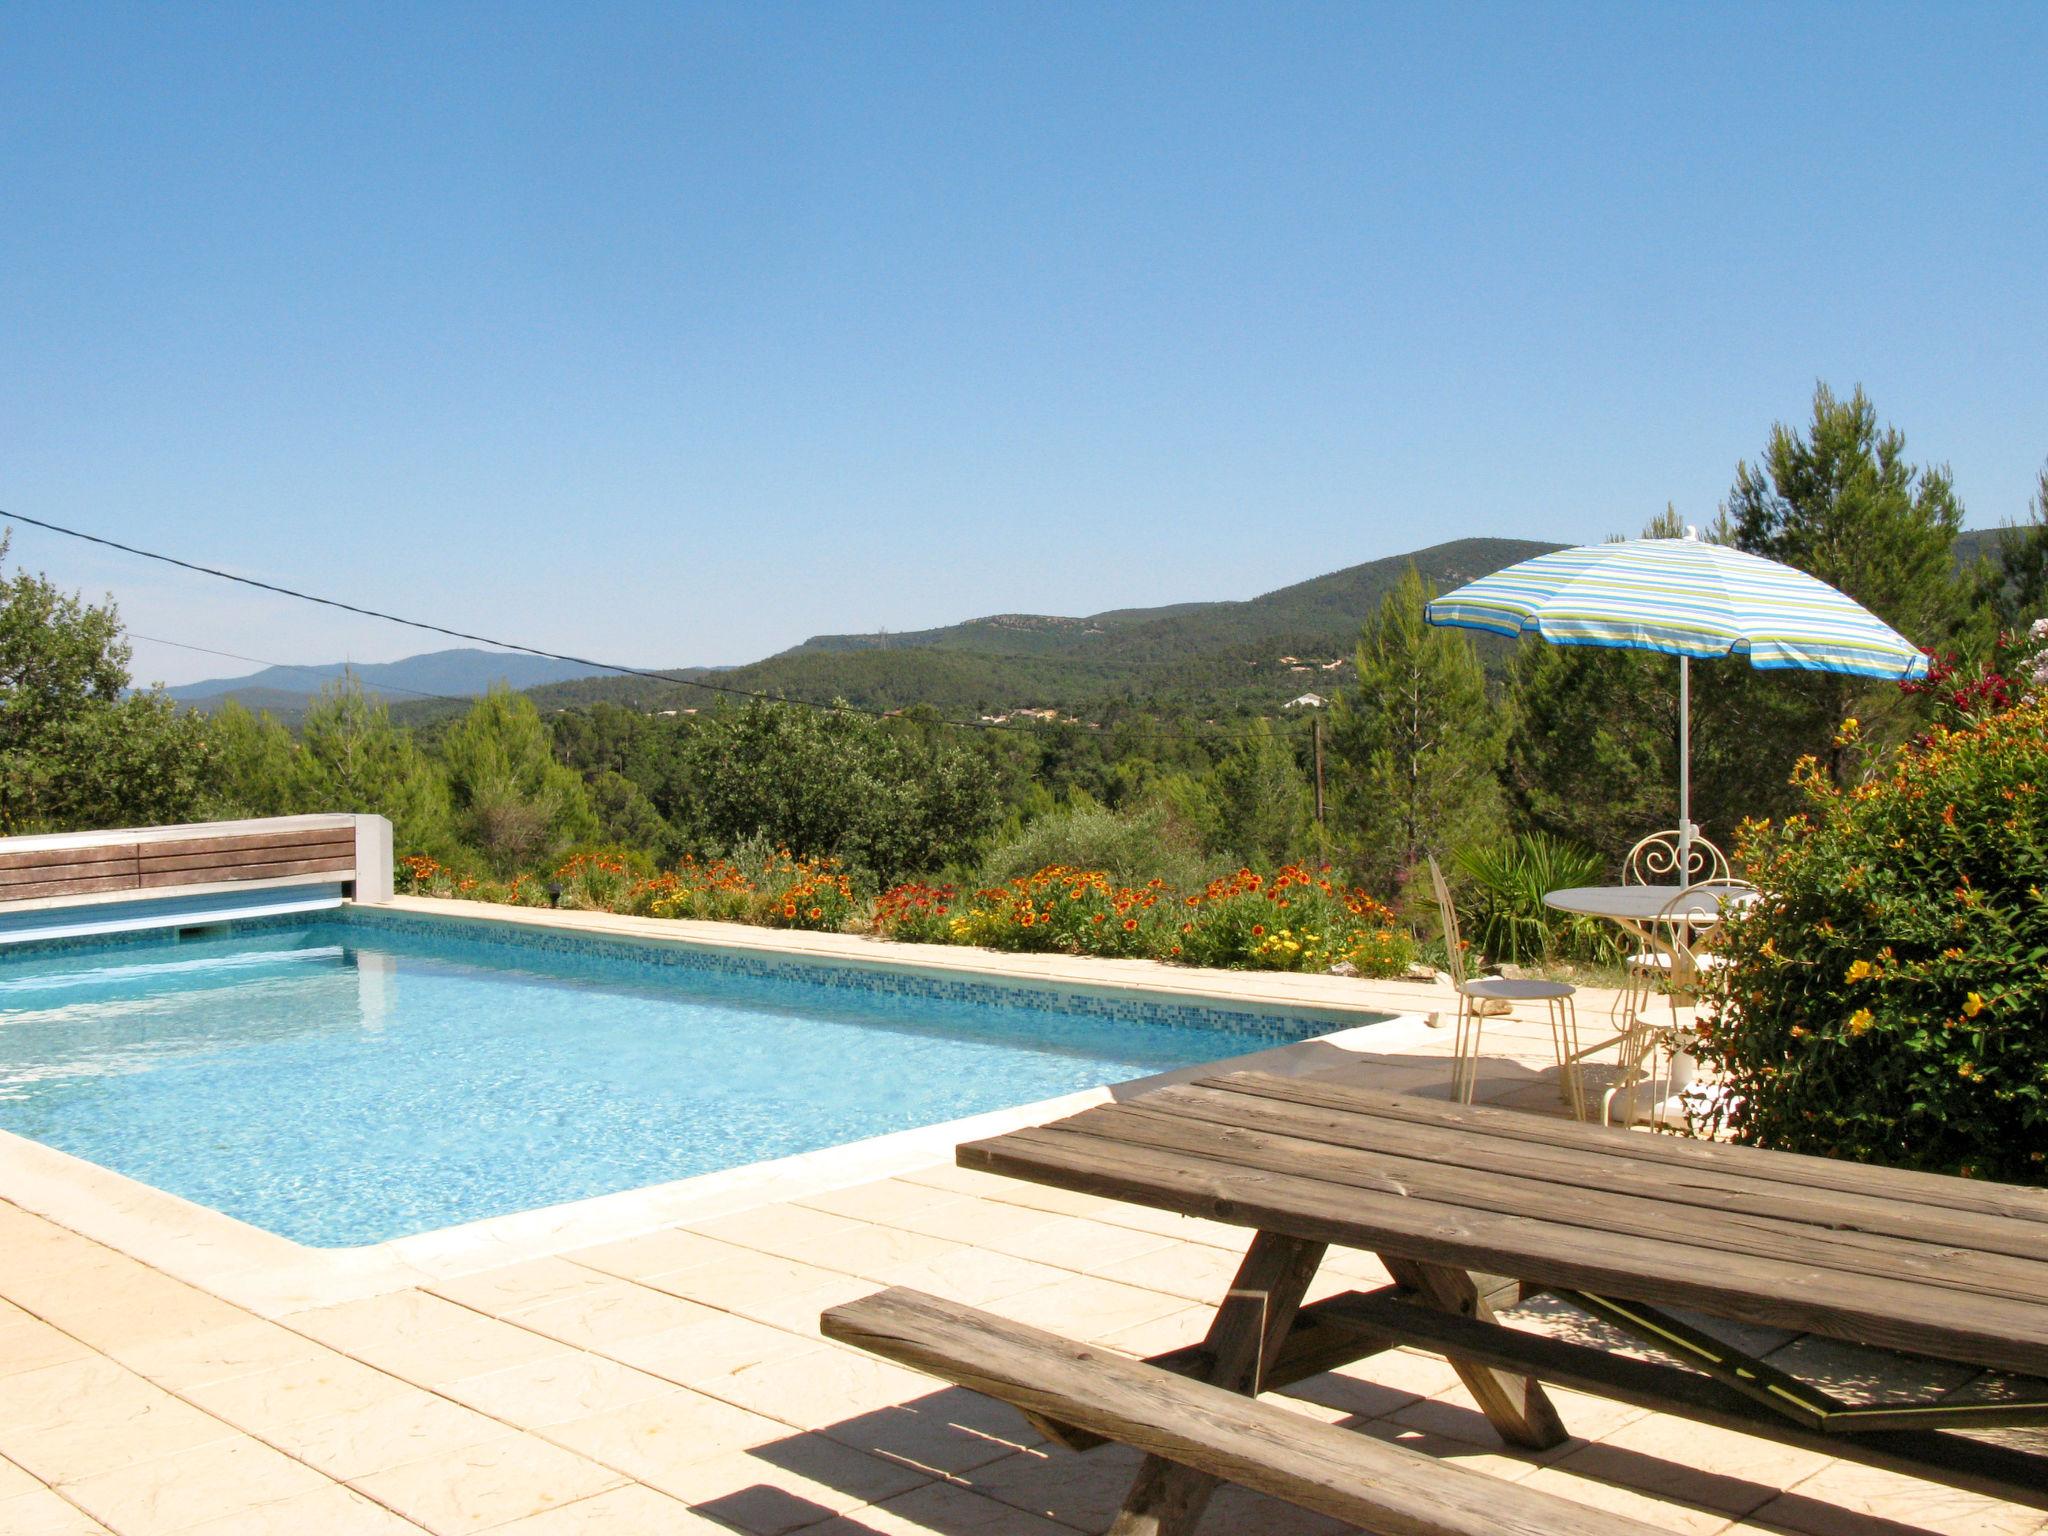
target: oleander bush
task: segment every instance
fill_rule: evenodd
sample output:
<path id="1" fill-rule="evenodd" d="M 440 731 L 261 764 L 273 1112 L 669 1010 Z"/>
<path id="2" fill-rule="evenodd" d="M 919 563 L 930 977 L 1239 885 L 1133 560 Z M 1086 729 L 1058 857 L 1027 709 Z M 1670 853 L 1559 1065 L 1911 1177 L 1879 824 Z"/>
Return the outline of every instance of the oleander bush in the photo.
<path id="1" fill-rule="evenodd" d="M 1731 1090 L 1715 1117 L 1739 1141 L 1844 1158 L 2003 1180 L 2048 1182 L 2048 895 L 2048 706 L 2036 700 L 1896 750 L 1865 782 L 1843 790 L 1811 759 L 1794 776 L 1807 808 L 1779 824 L 1751 822 L 1740 832 L 1739 853 L 1761 899 L 1725 931 L 1726 966 L 1714 978 L 1698 1051 Z"/>

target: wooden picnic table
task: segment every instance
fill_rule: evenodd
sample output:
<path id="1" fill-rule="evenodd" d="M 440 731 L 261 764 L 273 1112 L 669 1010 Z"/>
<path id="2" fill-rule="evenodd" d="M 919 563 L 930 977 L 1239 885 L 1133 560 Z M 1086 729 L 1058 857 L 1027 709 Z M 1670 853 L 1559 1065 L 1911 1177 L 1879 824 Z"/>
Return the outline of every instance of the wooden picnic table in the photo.
<path id="1" fill-rule="evenodd" d="M 1740 1350 L 1690 1314 L 1813 1334 L 2026 1376 L 2048 1376 L 2048 1192 L 1592 1126 L 1530 1114 L 1401 1096 L 1338 1078 L 1230 1072 L 959 1147 L 961 1166 L 1243 1226 L 1257 1233 L 1203 1344 L 1154 1358 L 1153 1365 L 1254 1395 L 1403 1344 L 1445 1355 L 1503 1438 L 1534 1449 L 1561 1443 L 1567 1432 L 1540 1382 L 1550 1382 L 2048 1509 L 2048 1457 L 1976 1432 L 2048 1422 L 2048 1394 L 2026 1381 L 1970 1401 L 1852 1404 Z M 1168 1535 L 1193 1529 L 1216 1478 L 1156 1454 L 1147 1458 L 1114 1530 Z M 1651 1358 L 1498 1324 L 1493 1309 L 1544 1291 L 1572 1303 L 1655 1351 Z M 1395 1284 L 1302 1303 L 1328 1245 L 1376 1253 Z M 1043 1419 L 1039 1427 L 1077 1449 L 1102 1442 L 1099 1436 Z"/>

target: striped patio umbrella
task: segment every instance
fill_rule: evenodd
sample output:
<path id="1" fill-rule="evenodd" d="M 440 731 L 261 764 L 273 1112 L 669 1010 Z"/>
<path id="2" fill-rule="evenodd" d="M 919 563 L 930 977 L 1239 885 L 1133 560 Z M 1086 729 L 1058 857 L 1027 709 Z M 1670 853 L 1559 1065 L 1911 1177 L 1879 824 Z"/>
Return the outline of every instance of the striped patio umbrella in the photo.
<path id="1" fill-rule="evenodd" d="M 1683 538 L 1625 541 L 1556 551 L 1520 562 L 1438 598 L 1425 610 L 1428 623 L 1517 636 L 1533 633 L 1552 643 L 1660 651 L 1680 657 L 1679 834 L 1687 842 L 1697 830 L 1689 820 L 1689 668 L 1691 659 L 1745 654 L 1758 669 L 1796 668 L 1902 680 L 1926 673 L 1927 659 L 1922 651 L 1844 593 L 1793 567 L 1722 545 L 1703 542 L 1689 528 Z"/>

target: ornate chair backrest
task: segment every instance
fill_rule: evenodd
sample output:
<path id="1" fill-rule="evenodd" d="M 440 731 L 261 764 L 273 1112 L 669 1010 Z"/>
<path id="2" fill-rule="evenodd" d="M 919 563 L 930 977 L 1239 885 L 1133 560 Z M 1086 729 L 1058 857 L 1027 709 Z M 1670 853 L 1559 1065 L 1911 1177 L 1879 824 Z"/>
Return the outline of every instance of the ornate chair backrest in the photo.
<path id="1" fill-rule="evenodd" d="M 1697 996 L 1701 957 L 1711 953 L 1731 913 L 1755 894 L 1755 888 L 1743 881 L 1723 876 L 1697 882 L 1676 893 L 1664 906 L 1653 928 L 1659 944 L 1669 947 L 1672 962 L 1668 979 L 1673 994 L 1689 997 Z M 1700 912 L 1700 897 L 1713 897 L 1715 904 L 1710 912 Z"/>
<path id="2" fill-rule="evenodd" d="M 1681 835 L 1675 830 L 1655 833 L 1642 839 L 1631 849 L 1623 864 L 1622 884 L 1689 886 L 1709 881 L 1730 879 L 1731 870 L 1727 857 L 1714 843 L 1695 833 L 1686 845 L 1685 869 L 1679 869 Z"/>
<path id="3" fill-rule="evenodd" d="M 1447 954 L 1447 967 L 1455 987 L 1462 989 L 1466 981 L 1457 917 L 1449 888 L 1437 860 L 1430 854 L 1428 862 L 1432 883 L 1439 910 Z"/>

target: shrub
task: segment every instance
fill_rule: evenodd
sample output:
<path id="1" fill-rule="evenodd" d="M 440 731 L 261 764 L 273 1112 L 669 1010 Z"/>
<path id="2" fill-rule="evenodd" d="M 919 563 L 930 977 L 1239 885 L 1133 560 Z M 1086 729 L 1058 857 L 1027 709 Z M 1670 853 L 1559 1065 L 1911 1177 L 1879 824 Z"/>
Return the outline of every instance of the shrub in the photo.
<path id="1" fill-rule="evenodd" d="M 604 911 L 626 910 L 627 896 L 634 882 L 633 874 L 625 857 L 610 851 L 588 851 L 574 854 L 555 868 L 550 881 L 538 883 L 558 886 L 561 890 L 560 906 L 574 909 Z M 532 879 L 530 875 L 514 883 L 521 884 Z"/>
<path id="2" fill-rule="evenodd" d="M 1726 931 L 1727 964 L 1711 982 L 1715 1009 L 1702 1026 L 1699 1052 L 1732 1089 L 1717 1118 L 1740 1141 L 1845 1158 L 1985 1177 L 2041 1183 L 2048 1137 L 2048 1033 L 2039 1026 L 2048 998 L 2048 806 L 2048 707 L 2036 701 L 1895 751 L 1880 774 L 1844 791 L 1810 758 L 1794 774 L 1808 809 L 1779 825 L 1748 823 L 1738 846 L 1761 899 Z"/>
<path id="3" fill-rule="evenodd" d="M 659 918 L 746 922 L 750 917 L 756 891 L 754 884 L 739 867 L 725 860 L 701 861 L 687 854 L 674 869 L 640 883 L 634 890 L 630 911 Z"/>
<path id="4" fill-rule="evenodd" d="M 949 884 L 932 885 L 913 881 L 893 887 L 876 897 L 871 916 L 872 927 L 879 936 L 904 942 L 946 943 L 951 941 L 950 917 L 958 895 L 957 887 Z"/>
<path id="5" fill-rule="evenodd" d="M 1365 975 L 1399 975 L 1413 959 L 1413 943 L 1389 909 L 1356 887 L 1346 887 L 1330 879 L 1328 872 L 1291 864 L 1266 877 L 1247 868 L 1180 899 L 1181 929 L 1172 957 L 1203 966 L 1321 971 L 1346 960 Z"/>
<path id="6" fill-rule="evenodd" d="M 757 881 L 756 920 L 767 926 L 830 932 L 844 931 L 857 908 L 853 882 L 833 858 L 795 859 L 785 851 L 765 867 Z"/>
<path id="7" fill-rule="evenodd" d="M 1166 808 L 1156 806 L 1128 816 L 1090 805 L 1061 809 L 1038 817 L 983 857 L 980 873 L 983 884 L 992 888 L 1054 868 L 1099 872 L 1118 884 L 1138 887 L 1156 879 L 1175 889 L 1191 889 L 1205 878 L 1203 862 L 1191 841 L 1171 825 Z"/>
<path id="8" fill-rule="evenodd" d="M 674 771 L 679 786 L 675 804 L 668 807 L 680 838 L 733 855 L 750 839 L 764 839 L 804 856 L 838 858 L 845 865 L 889 880 L 968 857 L 1001 816 L 995 773 L 984 746 L 910 718 L 878 720 L 862 713 L 818 711 L 765 701 L 703 714 L 676 745 Z"/>
<path id="9" fill-rule="evenodd" d="M 1498 963 L 1548 963 L 1567 958 L 1609 963 L 1620 958 L 1613 926 L 1600 920 L 1561 912 L 1546 905 L 1543 895 L 1552 890 L 1600 884 L 1605 871 L 1599 854 L 1540 832 L 1512 837 L 1491 846 L 1461 851 L 1455 860 L 1467 883 L 1461 900 L 1467 936 L 1478 950 Z"/>
<path id="10" fill-rule="evenodd" d="M 1105 872 L 1053 866 L 997 887 L 979 890 L 949 922 L 953 940 L 1001 950 L 1072 953 L 1115 957 L 1157 953 L 1166 917 L 1158 911 L 1164 882 L 1138 887 L 1117 885 Z"/>

